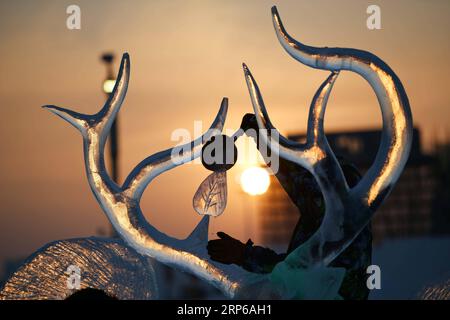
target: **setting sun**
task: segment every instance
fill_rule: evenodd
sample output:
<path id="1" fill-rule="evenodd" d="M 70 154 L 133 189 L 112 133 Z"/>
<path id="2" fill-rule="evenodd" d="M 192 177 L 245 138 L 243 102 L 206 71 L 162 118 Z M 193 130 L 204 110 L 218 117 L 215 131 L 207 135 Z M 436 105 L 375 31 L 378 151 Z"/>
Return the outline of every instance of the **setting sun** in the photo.
<path id="1" fill-rule="evenodd" d="M 242 174 L 240 178 L 241 185 L 243 190 L 247 193 L 251 195 L 259 195 L 264 194 L 267 190 L 270 184 L 270 180 L 268 172 L 264 169 L 259 167 L 252 167 L 245 170 Z"/>

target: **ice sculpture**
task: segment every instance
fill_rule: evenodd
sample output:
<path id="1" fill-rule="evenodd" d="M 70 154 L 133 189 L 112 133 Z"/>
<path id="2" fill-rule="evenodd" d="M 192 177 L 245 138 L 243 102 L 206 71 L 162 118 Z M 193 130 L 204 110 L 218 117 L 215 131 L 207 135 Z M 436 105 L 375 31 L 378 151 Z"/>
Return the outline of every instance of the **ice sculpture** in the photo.
<path id="1" fill-rule="evenodd" d="M 88 238 L 65 240 L 49 243 L 32 255 L 14 274 L 6 283 L 0 294 L 0 299 L 65 299 L 76 291 L 76 287 L 71 288 L 66 284 L 69 277 L 68 268 L 75 265 L 81 272 L 80 288 L 93 288 L 100 289 L 109 295 L 121 299 L 139 299 L 143 300 L 159 298 L 154 271 L 151 260 L 138 254 L 131 248 L 125 245 L 121 239 L 93 238 Z"/>
<path id="2" fill-rule="evenodd" d="M 128 176 L 122 186 L 118 186 L 109 176 L 105 169 L 103 153 L 105 144 L 111 125 L 121 106 L 126 94 L 130 72 L 130 60 L 128 54 L 124 54 L 122 60 L 116 84 L 112 93 L 105 105 L 96 115 L 85 115 L 55 106 L 44 106 L 49 110 L 69 122 L 81 132 L 83 138 L 85 163 L 89 184 L 100 205 L 118 234 L 123 238 L 125 242 L 139 253 L 154 258 L 160 262 L 192 273 L 197 276 L 210 282 L 225 292 L 233 295 L 239 278 L 234 278 L 230 274 L 239 277 L 241 273 L 238 267 L 235 272 L 226 273 L 207 259 L 206 247 L 209 221 L 209 216 L 204 217 L 188 238 L 181 240 L 173 238 L 159 231 L 145 220 L 139 205 L 141 197 L 147 185 L 160 174 L 177 166 L 190 161 L 200 156 L 203 142 L 207 141 L 223 127 L 228 107 L 228 100 L 224 98 L 218 113 L 210 129 L 201 137 L 181 147 L 177 146 L 177 151 L 170 149 L 159 152 L 145 159 L 134 168 Z"/>
<path id="3" fill-rule="evenodd" d="M 196 212 L 202 215 L 207 215 L 216 217 L 224 212 L 227 202 L 227 171 L 233 167 L 237 160 L 238 152 L 234 142 L 243 134 L 243 130 L 239 129 L 230 137 L 223 135 L 214 136 L 202 147 L 202 165 L 213 172 L 200 185 L 193 198 L 193 206 Z"/>
<path id="4" fill-rule="evenodd" d="M 288 144 L 283 140 L 278 143 L 262 136 L 272 149 L 284 158 L 297 163 L 309 171 L 315 178 L 321 189 L 325 203 L 326 210 L 324 218 L 319 230 L 303 245 L 292 252 L 284 262 L 292 267 L 308 267 L 328 264 L 346 248 L 368 222 L 376 210 L 392 189 L 404 167 L 409 155 L 412 139 L 412 117 L 406 93 L 399 79 L 389 66 L 376 56 L 368 52 L 354 49 L 334 48 L 318 48 L 305 45 L 295 40 L 285 30 L 275 6 L 272 10 L 273 21 L 277 36 L 284 49 L 296 60 L 310 67 L 332 71 L 332 73 L 319 89 L 314 98 L 310 109 L 307 133 L 307 142 L 303 145 Z M 375 161 L 359 183 L 353 189 L 348 187 L 338 162 L 326 139 L 323 124 L 326 104 L 334 82 L 342 69 L 358 73 L 370 84 L 376 95 L 382 111 L 383 127 L 381 142 Z M 244 64 L 244 70 L 259 128 L 275 130 L 269 118 L 259 89 L 248 68 Z"/>
<path id="5" fill-rule="evenodd" d="M 216 217 L 222 214 L 225 209 L 227 201 L 227 176 L 226 171 L 219 171 L 211 174 L 201 183 L 198 189 L 193 198 L 193 206 L 196 212 L 201 215 L 207 215 Z"/>
<path id="6" fill-rule="evenodd" d="M 206 250 L 209 216 L 220 214 L 224 205 L 214 212 L 198 197 L 194 197 L 194 207 L 202 214 L 206 214 L 188 238 L 184 240 L 175 239 L 161 232 L 144 219 L 139 203 L 144 190 L 153 179 L 162 173 L 200 156 L 202 144 L 223 128 L 227 109 L 227 99 L 223 100 L 220 110 L 209 131 L 202 137 L 186 145 L 183 153 L 173 153 L 171 149 L 159 152 L 145 159 L 132 170 L 122 187 L 113 182 L 106 172 L 103 155 L 105 143 L 111 126 L 125 97 L 130 73 L 130 61 L 128 55 L 124 54 L 116 84 L 110 98 L 97 114 L 87 115 L 54 106 L 45 107 L 67 121 L 79 130 L 83 138 L 85 165 L 89 183 L 97 200 L 118 234 L 126 244 L 142 255 L 150 257 L 180 270 L 189 272 L 217 287 L 230 298 L 294 298 L 335 299 L 344 275 L 344 269 L 327 267 L 329 263 L 347 247 L 367 223 L 393 187 L 404 167 L 409 154 L 412 137 L 412 118 L 406 93 L 398 77 L 383 61 L 371 53 L 354 49 L 332 48 L 317 48 L 304 45 L 290 37 L 285 30 L 275 7 L 272 10 L 273 23 L 280 43 L 293 58 L 310 67 L 332 71 L 315 95 L 310 108 L 306 144 L 301 144 L 290 141 L 280 135 L 278 140 L 272 135 L 260 135 L 275 154 L 301 165 L 313 174 L 322 191 L 326 206 L 326 212 L 321 227 L 307 242 L 295 250 L 269 274 L 252 274 L 234 265 L 224 265 L 209 260 Z M 382 110 L 383 126 L 382 139 L 376 159 L 367 173 L 353 189 L 348 187 L 340 167 L 325 137 L 323 124 L 326 105 L 334 83 L 340 71 L 351 71 L 360 75 L 372 86 Z M 244 64 L 244 71 L 259 129 L 277 131 L 270 121 L 259 89 L 248 68 Z"/>

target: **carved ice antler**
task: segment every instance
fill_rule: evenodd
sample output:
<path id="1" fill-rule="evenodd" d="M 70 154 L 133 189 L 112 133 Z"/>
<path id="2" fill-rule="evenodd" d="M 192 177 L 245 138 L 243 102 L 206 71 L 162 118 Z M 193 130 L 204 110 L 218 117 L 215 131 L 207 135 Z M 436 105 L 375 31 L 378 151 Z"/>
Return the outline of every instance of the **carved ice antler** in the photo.
<path id="1" fill-rule="evenodd" d="M 310 67 L 332 71 L 332 73 L 318 90 L 311 104 L 308 123 L 307 140 L 305 146 L 282 140 L 278 143 L 269 137 L 262 135 L 262 137 L 272 150 L 284 158 L 302 165 L 313 174 L 322 191 L 326 207 L 326 211 L 322 224 L 315 234 L 303 245 L 292 252 L 285 261 L 288 265 L 298 267 L 308 267 L 320 265 L 327 265 L 348 246 L 368 222 L 372 215 L 389 193 L 403 169 L 408 158 L 412 139 L 412 118 L 406 93 L 399 79 L 389 66 L 376 56 L 368 52 L 354 49 L 336 48 L 318 48 L 305 45 L 295 40 L 285 31 L 276 8 L 272 7 L 272 13 L 274 26 L 280 43 L 293 58 Z M 348 187 L 341 169 L 326 139 L 323 127 L 323 120 L 326 104 L 334 82 L 340 70 L 348 70 L 358 73 L 371 85 L 378 99 L 382 111 L 383 127 L 381 141 L 376 158 L 370 169 L 358 184 L 353 189 Z M 244 71 L 258 125 L 262 129 L 275 129 L 271 123 L 258 87 L 248 68 L 244 64 Z"/>
<path id="2" fill-rule="evenodd" d="M 112 123 L 125 97 L 129 79 L 130 63 L 127 53 L 123 56 L 117 82 L 111 95 L 103 108 L 95 115 L 85 115 L 55 106 L 45 107 L 75 126 L 83 135 L 85 165 L 90 186 L 97 200 L 117 232 L 128 244 L 141 254 L 152 257 L 161 262 L 192 273 L 214 285 L 229 297 L 285 297 L 334 298 L 342 281 L 343 271 L 331 268 L 310 270 L 312 266 L 326 266 L 355 238 L 387 195 L 398 178 L 408 158 L 412 134 L 412 121 L 407 96 L 400 81 L 391 69 L 377 57 L 367 52 L 351 49 L 308 47 L 294 40 L 285 32 L 275 8 L 272 8 L 273 18 L 278 37 L 285 48 L 294 58 L 309 66 L 333 71 L 329 77 L 318 90 L 311 105 L 306 144 L 299 144 L 280 136 L 279 142 L 270 136 L 260 135 L 276 154 L 303 166 L 313 174 L 322 190 L 326 206 L 326 213 L 319 230 L 303 245 L 292 252 L 284 262 L 278 264 L 270 274 L 260 275 L 251 274 L 234 265 L 223 265 L 209 261 L 206 250 L 209 216 L 205 216 L 187 239 L 178 240 L 164 234 L 147 222 L 141 211 L 139 203 L 144 190 L 152 180 L 165 171 L 192 160 L 200 155 L 202 144 L 223 127 L 227 110 L 227 101 L 225 97 L 210 130 L 200 138 L 180 148 L 183 152 L 174 154 L 171 148 L 155 154 L 145 159 L 133 169 L 122 186 L 118 186 L 106 173 L 103 155 L 105 143 Z M 334 82 L 340 70 L 349 70 L 361 74 L 374 89 L 382 109 L 383 125 L 382 141 L 375 162 L 359 184 L 351 189 L 347 185 L 341 169 L 325 137 L 323 123 L 326 104 Z M 270 121 L 257 85 L 246 65 L 243 66 L 258 124 L 261 129 L 275 129 Z"/>
<path id="3" fill-rule="evenodd" d="M 85 115 L 55 106 L 44 106 L 46 108 L 75 126 L 83 135 L 85 166 L 90 186 L 97 200 L 117 232 L 128 244 L 140 253 L 154 258 L 161 262 L 190 272 L 211 283 L 232 297 L 244 272 L 240 271 L 237 267 L 225 266 L 221 270 L 207 259 L 206 246 L 208 235 L 209 216 L 205 216 L 199 223 L 190 236 L 183 240 L 173 238 L 159 231 L 147 222 L 141 211 L 139 203 L 144 190 L 152 180 L 162 173 L 174 167 L 190 161 L 200 156 L 203 143 L 209 140 L 212 136 L 221 132 L 226 117 L 228 106 L 227 98 L 223 99 L 218 113 L 210 129 L 201 137 L 185 145 L 176 148 L 182 152 L 173 153 L 171 149 L 159 152 L 145 159 L 132 170 L 122 186 L 118 186 L 109 176 L 105 168 L 104 158 L 103 154 L 106 140 L 113 122 L 120 108 L 125 97 L 128 85 L 130 72 L 130 57 L 125 53 L 122 59 L 117 81 L 113 91 L 105 105 L 96 115 Z"/>

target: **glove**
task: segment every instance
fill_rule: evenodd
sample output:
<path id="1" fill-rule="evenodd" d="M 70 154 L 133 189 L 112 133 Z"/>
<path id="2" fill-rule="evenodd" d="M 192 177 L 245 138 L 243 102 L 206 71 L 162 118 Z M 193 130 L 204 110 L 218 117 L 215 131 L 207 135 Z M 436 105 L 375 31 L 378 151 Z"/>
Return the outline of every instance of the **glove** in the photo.
<path id="1" fill-rule="evenodd" d="M 249 239 L 246 244 L 245 244 L 238 240 L 233 238 L 227 234 L 223 232 L 218 232 L 217 235 L 220 239 L 212 240 L 209 241 L 207 247 L 208 253 L 212 260 L 225 264 L 234 264 L 242 266 L 245 260 L 245 253 L 247 249 L 253 245 L 252 241 Z"/>

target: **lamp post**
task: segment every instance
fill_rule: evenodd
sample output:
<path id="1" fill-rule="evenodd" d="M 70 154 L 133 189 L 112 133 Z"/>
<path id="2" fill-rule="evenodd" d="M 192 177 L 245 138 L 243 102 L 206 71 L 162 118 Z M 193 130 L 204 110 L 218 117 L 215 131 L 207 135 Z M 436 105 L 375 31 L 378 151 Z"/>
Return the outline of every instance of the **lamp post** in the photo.
<path id="1" fill-rule="evenodd" d="M 109 138 L 110 149 L 111 171 L 113 180 L 118 183 L 119 175 L 119 171 L 118 156 L 119 152 L 118 129 L 118 118 L 117 116 L 112 125 Z M 110 53 L 105 53 L 101 56 L 101 60 L 105 63 L 107 70 L 106 78 L 103 83 L 103 90 L 108 98 L 113 90 L 116 80 L 114 76 L 113 64 L 114 60 L 114 54 Z"/>

